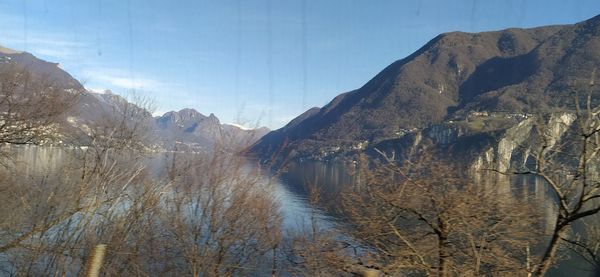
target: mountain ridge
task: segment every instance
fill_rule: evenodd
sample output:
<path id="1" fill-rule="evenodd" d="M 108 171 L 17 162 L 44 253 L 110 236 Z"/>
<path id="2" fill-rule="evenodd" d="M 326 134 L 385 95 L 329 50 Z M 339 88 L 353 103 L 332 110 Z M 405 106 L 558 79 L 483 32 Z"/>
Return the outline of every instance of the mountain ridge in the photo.
<path id="1" fill-rule="evenodd" d="M 270 159 L 273 153 L 280 153 L 290 158 L 315 156 L 328 147 L 353 147 L 357 143 L 366 141 L 371 144 L 394 138 L 407 130 L 420 129 L 458 117 L 465 118 L 471 113 L 483 111 L 525 114 L 568 109 L 574 83 L 583 83 L 593 70 L 600 66 L 600 15 L 576 24 L 545 26 L 525 29 L 513 28 L 503 30 L 477 33 L 453 32 L 438 35 L 412 54 L 389 65 L 358 89 L 340 94 L 318 111 L 296 118 L 293 128 L 281 128 L 266 135 L 248 150 L 263 159 Z"/>
<path id="2" fill-rule="evenodd" d="M 45 86 L 58 87 L 66 93 L 80 92 L 80 96 L 75 104 L 66 111 L 59 120 L 61 132 L 66 133 L 59 136 L 63 138 L 72 137 L 68 140 L 60 140 L 59 144 L 85 144 L 90 131 L 93 126 L 107 124 L 100 121 L 115 122 L 120 113 L 124 113 L 123 109 L 128 109 L 142 119 L 148 126 L 151 139 L 146 143 L 153 148 L 168 150 L 194 151 L 210 149 L 219 144 L 226 145 L 231 148 L 246 147 L 266 133 L 268 129 L 262 128 L 244 130 L 234 125 L 221 124 L 218 118 L 213 114 L 206 116 L 195 110 L 189 108 L 168 112 L 161 116 L 153 117 L 149 111 L 108 90 L 101 92 L 96 92 L 87 89 L 67 72 L 60 68 L 58 64 L 42 60 L 27 52 L 21 52 L 6 48 L 0 46 L 0 71 L 7 72 L 27 72 L 29 76 L 26 82 L 34 82 L 41 88 Z"/>

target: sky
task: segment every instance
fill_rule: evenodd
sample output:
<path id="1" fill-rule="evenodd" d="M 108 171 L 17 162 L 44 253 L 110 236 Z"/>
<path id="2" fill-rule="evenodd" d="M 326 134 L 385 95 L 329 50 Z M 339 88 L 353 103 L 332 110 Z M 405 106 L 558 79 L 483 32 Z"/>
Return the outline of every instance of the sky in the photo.
<path id="1" fill-rule="evenodd" d="M 108 89 L 115 93 L 128 97 L 135 95 L 153 100 L 156 115 L 172 110 L 193 108 L 206 115 L 213 113 L 226 123 L 279 128 L 309 108 L 326 104 L 338 94 L 359 88 L 387 65 L 410 54 L 440 33 L 452 31 L 479 32 L 515 27 L 532 27 L 546 25 L 575 23 L 600 14 L 600 0 L 563 1 L 539 0 L 400 1 L 336 0 L 171 0 L 0 0 L 0 45 L 17 50 L 29 52 L 45 60 L 57 63 L 90 90 L 101 91 Z"/>

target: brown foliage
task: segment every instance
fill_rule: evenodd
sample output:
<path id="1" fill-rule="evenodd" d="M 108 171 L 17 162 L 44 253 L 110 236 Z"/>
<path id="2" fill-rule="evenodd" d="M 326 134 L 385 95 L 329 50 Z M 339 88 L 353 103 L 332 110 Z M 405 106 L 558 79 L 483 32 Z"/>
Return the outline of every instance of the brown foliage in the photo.
<path id="1" fill-rule="evenodd" d="M 529 265 L 528 246 L 535 244 L 535 224 L 539 213 L 524 199 L 518 199 L 504 192 L 490 191 L 474 183 L 462 172 L 443 162 L 436 162 L 423 157 L 419 162 L 399 166 L 391 162 L 378 165 L 371 169 L 364 166 L 358 173 L 361 179 L 360 185 L 344 196 L 343 211 L 350 225 L 347 230 L 357 242 L 365 247 L 370 260 L 369 265 L 388 275 L 397 276 L 412 274 L 435 276 L 505 276 L 526 275 Z"/>
<path id="2" fill-rule="evenodd" d="M 145 151 L 144 142 L 145 118 L 133 104 L 122 102 L 123 106 L 90 126 L 89 141 L 84 148 L 64 149 L 28 148 L 23 151 L 49 151 L 65 159 L 40 171 L 19 161 L 3 173 L 6 178 L 0 182 L 1 200 L 5 203 L 0 211 L 3 218 L 0 228 L 0 252 L 3 258 L 1 268 L 7 275 L 76 275 L 82 273 L 95 246 L 99 244 L 108 245 L 101 273 L 108 275 L 196 275 L 211 276 L 257 274 L 271 267 L 274 252 L 280 240 L 280 219 L 278 207 L 272 196 L 267 182 L 242 160 L 218 150 L 203 154 L 174 154 L 166 161 L 156 161 Z M 20 151 L 20 147 L 10 151 Z"/>
<path id="3" fill-rule="evenodd" d="M 75 104 L 83 91 L 78 89 L 66 89 L 55 83 L 50 79 L 46 79 L 39 76 L 35 77 L 27 70 L 11 66 L 0 69 L 0 144 L 17 144 L 40 143 L 60 139 L 57 135 L 58 128 L 57 124 L 61 116 Z"/>

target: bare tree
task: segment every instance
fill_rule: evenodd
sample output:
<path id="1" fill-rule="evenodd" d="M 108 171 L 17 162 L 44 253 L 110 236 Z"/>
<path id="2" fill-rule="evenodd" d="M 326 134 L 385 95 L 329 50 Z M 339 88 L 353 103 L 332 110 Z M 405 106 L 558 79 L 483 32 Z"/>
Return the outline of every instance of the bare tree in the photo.
<path id="1" fill-rule="evenodd" d="M 458 169 L 450 167 L 444 162 L 433 162 L 426 153 L 421 153 L 421 160 L 413 163 L 407 161 L 403 167 L 390 160 L 373 167 L 362 166 L 359 172 L 361 180 L 360 185 L 344 195 L 343 212 L 349 224 L 348 232 L 366 249 L 364 253 L 370 256 L 370 266 L 386 275 L 468 276 L 505 276 L 526 275 L 531 264 L 528 246 L 536 244 L 535 227 L 538 217 L 536 210 L 523 199 L 518 199 L 502 192 L 486 190 L 470 181 L 469 177 Z"/>
<path id="2" fill-rule="evenodd" d="M 567 243 L 566 246 L 568 248 L 576 255 L 592 266 L 591 270 L 595 270 L 597 273 L 600 268 L 600 228 L 597 221 L 590 222 L 585 222 L 582 229 L 583 229 L 583 233 L 577 233 L 573 236 L 568 238 L 561 238 Z"/>
<path id="3" fill-rule="evenodd" d="M 7 144 L 20 144 L 39 143 L 60 140 L 57 124 L 61 116 L 75 104 L 84 89 L 66 89 L 51 79 L 43 76 L 34 76 L 29 70 L 14 66 L 7 66 L 0 69 L 0 145 Z"/>
<path id="4" fill-rule="evenodd" d="M 281 221 L 278 205 L 267 182 L 239 158 L 216 151 L 211 155 L 196 155 L 174 161 L 170 176 L 181 176 L 174 181 L 172 192 L 166 195 L 159 219 L 163 226 L 162 237 L 166 263 L 170 264 L 181 273 L 197 276 L 224 276 L 266 273 L 275 258 L 273 254 L 281 240 L 280 227 Z"/>
<path id="5" fill-rule="evenodd" d="M 99 223 L 103 219 L 111 219 L 113 215 L 122 212 L 123 205 L 129 205 L 125 200 L 133 183 L 142 182 L 144 174 L 144 165 L 138 157 L 139 152 L 124 150 L 140 143 L 132 133 L 140 133 L 134 129 L 143 117 L 133 118 L 124 114 L 113 115 L 131 120 L 126 124 L 99 123 L 89 135 L 92 139 L 86 146 L 73 149 L 52 149 L 38 148 L 39 151 L 49 151 L 65 153 L 64 160 L 55 161 L 63 164 L 54 165 L 46 171 L 32 172 L 21 162 L 8 169 L 7 178 L 0 184 L 5 205 L 2 210 L 5 220 L 2 225 L 3 236 L 0 242 L 0 252 L 10 258 L 14 273 L 33 274 L 43 274 L 76 272 L 82 268 L 82 257 L 94 245 L 85 245 L 91 241 L 89 234 L 92 230 L 99 231 Z"/>
<path id="6" fill-rule="evenodd" d="M 308 202 L 311 206 L 308 222 L 302 220 L 298 220 L 297 225 L 286 233 L 287 237 L 283 249 L 287 264 L 285 270 L 294 275 L 307 276 L 343 276 L 362 273 L 362 269 L 354 259 L 356 255 L 351 251 L 352 245 L 344 239 L 335 226 L 324 226 L 322 215 L 316 212 L 318 208 L 322 203 L 322 192 L 317 183 L 307 182 Z"/>
<path id="7" fill-rule="evenodd" d="M 65 124 L 63 116 L 81 95 L 82 91 L 65 88 L 19 67 L 4 68 L 0 75 L 0 144 L 44 144 L 49 141 L 60 141 L 69 133 L 71 147 L 63 149 L 35 148 L 35 151 L 51 152 L 62 157 L 44 168 L 31 169 L 24 161 L 17 161 L 2 171 L 0 183 L 0 200 L 3 204 L 0 210 L 3 220 L 0 224 L 0 268 L 6 275 L 76 275 L 82 272 L 96 245 L 107 245 L 102 272 L 110 275 L 155 274 L 220 276 L 249 273 L 256 274 L 263 273 L 265 268 L 277 273 L 276 254 L 281 238 L 279 208 L 266 181 L 241 159 L 227 153 L 228 147 L 218 147 L 210 153 L 173 155 L 168 171 L 164 162 L 157 167 L 155 158 L 150 156 L 154 146 L 148 132 L 152 118 L 149 109 L 149 102 L 134 98 L 135 104 L 118 97 L 111 99 L 111 104 L 93 108 L 97 112 L 92 116 L 77 118 Z M 6 149 L 13 157 L 19 149 Z"/>
<path id="8" fill-rule="evenodd" d="M 600 186 L 599 171 L 600 157 L 600 107 L 593 105 L 594 85 L 594 77 L 585 96 L 575 92 L 575 104 L 576 110 L 574 124 L 561 143 L 555 137 L 551 128 L 542 123 L 538 124 L 539 134 L 539 147 L 531 152 L 533 163 L 525 170 L 518 171 L 513 173 L 520 174 L 533 175 L 541 178 L 556 197 L 556 220 L 549 236 L 549 240 L 540 261 L 539 265 L 535 266 L 532 273 L 536 276 L 543 276 L 558 259 L 557 255 L 561 246 L 570 242 L 576 242 L 569 237 L 576 237 L 576 231 L 572 228 L 575 223 L 600 213 Z"/>

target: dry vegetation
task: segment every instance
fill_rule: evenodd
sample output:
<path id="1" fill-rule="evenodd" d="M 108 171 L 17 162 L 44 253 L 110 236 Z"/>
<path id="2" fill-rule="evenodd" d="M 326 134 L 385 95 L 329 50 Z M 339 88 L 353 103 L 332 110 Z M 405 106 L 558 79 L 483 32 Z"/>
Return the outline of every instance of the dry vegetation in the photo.
<path id="1" fill-rule="evenodd" d="M 267 183 L 241 160 L 218 150 L 202 155 L 173 155 L 164 157 L 167 161 L 155 161 L 144 148 L 146 116 L 140 107 L 124 102 L 88 127 L 86 146 L 67 149 L 49 149 L 64 156 L 60 163 L 38 171 L 20 161 L 7 164 L 2 173 L 0 187 L 2 202 L 0 232 L 0 263 L 1 275 L 56 276 L 83 274 L 96 245 L 107 245 L 101 272 L 106 275 L 162 275 L 223 276 L 256 274 L 277 266 L 273 254 L 281 238 L 279 209 L 271 194 Z M 37 141 L 46 136 L 36 131 L 57 121 L 67 106 L 63 105 L 62 94 L 32 94 L 25 100 L 9 87 L 11 79 L 3 83 L 3 88 L 14 93 L 5 95 L 3 122 L 28 123 L 25 128 L 2 133 L 3 148 L 13 159 L 20 148 L 13 145 Z M 52 113 L 33 112 L 52 107 Z"/>
<path id="2" fill-rule="evenodd" d="M 435 162 L 425 158 L 400 166 L 390 161 L 370 167 L 361 166 L 356 174 L 361 177 L 359 184 L 344 193 L 340 212 L 345 220 L 343 231 L 350 236 L 344 240 L 329 238 L 329 242 L 319 242 L 318 245 L 329 245 L 331 250 L 322 256 L 319 262 L 347 274 L 363 274 L 369 271 L 388 276 L 525 276 L 534 262 L 529 250 L 537 243 L 536 226 L 539 215 L 534 206 L 503 192 L 489 191 L 468 181 L 468 177 L 447 166 L 447 163 Z M 422 157 L 432 157 L 421 152 Z"/>
<path id="3" fill-rule="evenodd" d="M 493 190 L 476 182 L 458 166 L 450 166 L 455 162 L 435 160 L 430 152 L 417 153 L 401 165 L 382 154 L 385 162 L 376 164 L 362 159 L 356 176 L 359 180 L 358 185 L 343 193 L 340 212 L 343 216 L 342 231 L 351 237 L 343 239 L 327 232 L 309 232 L 300 237 L 301 247 L 293 249 L 303 263 L 299 265 L 307 275 L 318 276 L 376 273 L 387 276 L 542 276 L 571 254 L 589 263 L 591 270 L 599 266 L 600 236 L 598 229 L 598 214 L 600 210 L 600 184 L 599 180 L 600 150 L 600 107 L 592 105 L 595 92 L 593 82 L 585 95 L 576 95 L 576 120 L 568 130 L 562 139 L 555 138 L 551 129 L 541 119 L 536 128 L 537 146 L 530 149 L 528 163 L 516 171 L 502 172 L 488 168 L 498 174 L 513 175 L 530 175 L 540 179 L 551 195 L 548 205 L 553 205 L 555 214 L 544 216 L 533 198 L 516 197 L 509 190 Z"/>
<path id="4" fill-rule="evenodd" d="M 76 103 L 82 91 L 74 89 L 66 91 L 48 79 L 36 76 L 24 69 L 14 66 L 10 66 L 0 70 L 0 144 L 18 144 L 41 143 L 57 140 L 57 123 L 62 115 Z"/>
<path id="5" fill-rule="evenodd" d="M 278 275 L 327 276 L 373 274 L 396 276 L 541 276 L 560 259 L 557 253 L 561 247 L 569 247 L 593 263 L 598 263 L 598 226 L 591 226 L 578 235 L 572 227 L 575 223 L 599 212 L 600 185 L 597 174 L 600 149 L 600 121 L 598 107 L 591 107 L 591 91 L 585 104 L 578 105 L 577 132 L 567 149 L 579 153 L 569 161 L 564 155 L 567 146 L 549 142 L 546 136 L 540 135 L 540 148 L 531 151 L 535 161 L 527 171 L 515 172 L 540 176 L 557 198 L 557 220 L 549 234 L 543 233 L 540 212 L 526 199 L 516 198 L 508 192 L 485 189 L 448 161 L 440 161 L 423 152 L 399 165 L 390 159 L 378 164 L 363 160 L 357 170 L 358 186 L 348 187 L 341 196 L 338 213 L 344 222 L 334 229 L 323 228 L 313 214 L 307 227 L 288 234 L 282 230 L 282 215 L 270 183 L 242 159 L 229 154 L 218 147 L 209 153 L 150 156 L 143 144 L 147 139 L 144 109 L 126 102 L 89 127 L 87 146 L 61 150 L 69 157 L 45 171 L 35 172 L 18 163 L 8 164 L 0 177 L 0 218 L 0 274 L 22 276 L 83 275 L 97 245 L 107 245 L 100 272 L 108 276 L 223 276 Z M 39 88 L 27 97 L 22 97 L 27 75 L 9 73 L 2 78 L 0 142 L 5 153 L 16 153 L 13 145 L 42 141 L 48 137 L 47 126 L 51 126 L 70 105 L 64 105 L 64 94 Z M 309 191 L 311 205 L 319 205 L 319 191 L 314 188 Z"/>
<path id="6" fill-rule="evenodd" d="M 575 92 L 576 119 L 573 127 L 573 131 L 568 134 L 566 142 L 560 143 L 551 137 L 552 130 L 542 123 L 538 124 L 539 134 L 538 149 L 532 149 L 533 162 L 525 169 L 513 173 L 519 174 L 532 175 L 542 179 L 546 185 L 556 198 L 556 221 L 553 228 L 549 234 L 549 242 L 541 257 L 541 261 L 533 269 L 533 275 L 542 276 L 557 262 L 559 250 L 563 247 L 571 247 L 575 246 L 577 250 L 587 249 L 593 253 L 597 252 L 599 237 L 588 238 L 596 232 L 592 229 L 584 229 L 582 233 L 588 237 L 587 242 L 575 239 L 583 235 L 574 229 L 574 225 L 585 220 L 593 220 L 600 211 L 600 176 L 599 172 L 600 158 L 600 106 L 593 106 L 593 100 L 595 93 L 594 78 L 593 73 L 589 88 L 583 96 Z"/>

